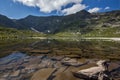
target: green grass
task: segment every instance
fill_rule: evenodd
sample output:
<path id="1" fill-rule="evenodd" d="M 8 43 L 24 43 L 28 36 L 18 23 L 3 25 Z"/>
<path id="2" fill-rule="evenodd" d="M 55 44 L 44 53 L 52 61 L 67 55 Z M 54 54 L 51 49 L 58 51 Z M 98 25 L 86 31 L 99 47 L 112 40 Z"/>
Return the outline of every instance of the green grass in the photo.
<path id="1" fill-rule="evenodd" d="M 116 27 L 112 28 L 105 28 L 95 29 L 88 33 L 82 35 L 82 36 L 89 37 L 120 37 L 120 28 L 119 27 Z"/>
<path id="2" fill-rule="evenodd" d="M 114 27 L 112 28 L 98 28 L 89 30 L 85 29 L 84 28 L 84 32 L 80 32 L 74 31 L 76 32 L 70 31 L 61 32 L 54 34 L 56 35 L 52 35 L 52 36 L 57 37 L 120 37 L 120 28 L 118 27 Z M 83 31 L 82 29 L 81 31 Z"/>
<path id="3" fill-rule="evenodd" d="M 73 38 L 86 37 L 120 37 L 120 27 L 108 27 L 106 28 L 98 27 L 91 29 L 86 29 L 88 28 L 84 29 L 79 29 L 75 31 L 76 30 L 71 31 L 73 30 L 63 31 L 59 32 L 55 34 L 49 34 L 37 33 L 30 30 L 19 30 L 12 28 L 8 28 L 0 27 L 0 39 L 12 39 L 16 38 L 23 39 L 29 37 L 45 37 L 58 38 L 62 38 L 69 37 L 67 38 L 72 37 L 72 38 L 75 37 Z"/>
<path id="4" fill-rule="evenodd" d="M 12 28 L 8 28 L 0 27 L 0 39 L 7 39 L 18 38 L 22 38 L 23 39 L 27 37 L 42 37 L 46 35 L 42 33 L 37 33 L 30 30 L 19 30 Z"/>
<path id="5" fill-rule="evenodd" d="M 68 37 L 77 36 L 76 33 L 72 32 L 62 32 L 55 34 L 55 36 L 62 37 Z"/>

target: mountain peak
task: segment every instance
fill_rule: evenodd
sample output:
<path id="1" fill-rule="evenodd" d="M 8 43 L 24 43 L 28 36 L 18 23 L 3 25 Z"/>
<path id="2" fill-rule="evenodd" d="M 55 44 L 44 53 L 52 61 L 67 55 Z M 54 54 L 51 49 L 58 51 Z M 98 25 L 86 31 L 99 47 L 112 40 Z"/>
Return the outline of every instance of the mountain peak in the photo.
<path id="1" fill-rule="evenodd" d="M 91 14 L 89 12 L 85 10 L 82 10 L 76 13 L 77 14 Z"/>
<path id="2" fill-rule="evenodd" d="M 34 17 L 36 16 L 30 15 L 29 15 L 25 18 Z"/>

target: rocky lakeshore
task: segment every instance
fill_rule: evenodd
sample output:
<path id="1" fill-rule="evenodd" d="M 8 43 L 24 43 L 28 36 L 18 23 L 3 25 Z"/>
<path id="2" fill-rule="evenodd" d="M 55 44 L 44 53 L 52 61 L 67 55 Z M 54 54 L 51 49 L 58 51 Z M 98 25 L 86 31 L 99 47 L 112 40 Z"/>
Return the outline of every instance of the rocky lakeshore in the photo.
<path id="1" fill-rule="evenodd" d="M 74 75 L 76 74 L 72 74 L 81 70 L 87 69 L 91 67 L 97 66 L 96 62 L 100 60 L 96 59 L 81 59 L 71 58 L 64 56 L 50 56 L 46 55 L 34 56 L 29 56 L 25 54 L 19 52 L 15 53 L 14 53 L 6 57 L 0 59 L 0 80 L 89 80 L 87 79 L 83 79 Z M 118 61 L 114 61 L 116 62 L 109 61 L 108 66 L 109 79 L 107 80 L 111 79 L 116 80 L 120 80 L 120 62 Z"/>

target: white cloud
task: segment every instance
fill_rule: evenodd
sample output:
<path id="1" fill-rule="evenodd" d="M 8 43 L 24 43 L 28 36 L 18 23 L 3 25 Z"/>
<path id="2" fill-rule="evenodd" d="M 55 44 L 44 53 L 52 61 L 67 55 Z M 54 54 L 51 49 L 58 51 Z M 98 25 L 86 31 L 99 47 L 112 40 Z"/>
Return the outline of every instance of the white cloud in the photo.
<path id="1" fill-rule="evenodd" d="M 19 2 L 23 4 L 24 5 L 32 7 L 36 7 L 40 8 L 40 11 L 45 13 L 49 13 L 55 10 L 60 11 L 61 13 L 62 10 L 61 9 L 62 7 L 67 5 L 71 3 L 75 3 L 75 5 L 72 5 L 74 6 L 70 8 L 72 8 L 71 10 L 75 11 L 72 13 L 76 13 L 75 12 L 81 10 L 83 8 L 84 10 L 83 6 L 84 7 L 86 6 L 81 4 L 81 2 L 84 0 L 12 0 L 15 2 Z M 70 10 L 69 12 L 67 8 L 66 10 L 63 10 L 67 12 L 65 13 L 71 13 Z M 77 9 L 72 10 L 74 9 L 73 8 L 75 8 L 75 7 L 78 8 L 79 6 L 79 10 Z"/>
<path id="2" fill-rule="evenodd" d="M 62 13 L 66 15 L 72 14 L 82 10 L 86 8 L 86 6 L 81 4 L 76 4 L 71 7 L 63 10 L 62 9 Z"/>
<path id="3" fill-rule="evenodd" d="M 107 10 L 111 8 L 107 6 L 106 8 L 105 6 L 105 10 Z"/>
<path id="4" fill-rule="evenodd" d="M 101 8 L 96 7 L 94 8 L 90 9 L 87 11 L 91 13 L 95 13 L 99 11 L 100 11 Z"/>

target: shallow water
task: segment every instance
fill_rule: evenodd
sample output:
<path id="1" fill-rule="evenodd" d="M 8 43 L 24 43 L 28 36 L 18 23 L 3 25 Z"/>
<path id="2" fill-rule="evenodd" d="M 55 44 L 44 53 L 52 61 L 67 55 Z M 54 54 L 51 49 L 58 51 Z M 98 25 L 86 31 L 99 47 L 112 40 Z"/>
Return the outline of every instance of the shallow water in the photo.
<path id="1" fill-rule="evenodd" d="M 74 41 L 70 40 L 57 40 L 48 39 L 44 40 L 15 40 L 9 41 L 11 40 L 7 41 L 0 41 L 0 57 L 2 57 L 6 56 L 15 52 L 22 52 L 28 55 L 40 55 L 44 54 L 52 56 L 55 55 L 62 55 L 71 57 L 86 58 L 103 58 L 116 60 L 120 60 L 119 58 L 120 56 L 120 42 L 118 41 L 111 41 L 107 40 L 109 41 L 99 40 L 78 40 Z"/>
<path id="2" fill-rule="evenodd" d="M 55 69 L 58 69 L 56 73 L 58 73 L 60 68 L 60 73 L 61 72 L 58 76 L 65 75 L 61 78 L 63 79 L 70 78 L 70 80 L 79 80 L 71 74 L 71 70 L 77 70 L 87 68 L 93 66 L 95 66 L 96 60 L 105 59 L 116 61 L 111 63 L 112 64 L 110 67 L 110 71 L 113 71 L 113 74 L 116 74 L 120 72 L 119 70 L 120 56 L 120 43 L 119 41 L 115 41 L 107 40 L 106 41 L 102 40 L 61 40 L 49 39 L 45 39 L 43 40 L 12 40 L 0 41 L 0 79 L 7 80 L 30 80 L 31 76 L 33 78 L 32 76 L 39 77 L 41 76 L 38 76 L 34 75 L 36 71 L 38 71 L 43 68 L 48 71 L 50 70 L 51 71 Z M 82 66 L 78 67 L 66 66 L 61 63 L 63 59 L 73 59 L 78 61 Z M 49 71 L 48 73 L 44 73 L 44 75 L 48 76 Z M 57 78 L 60 80 L 62 80 L 58 77 L 55 77 L 56 80 Z M 120 77 L 120 75 L 117 75 L 117 77 Z M 41 75 L 41 72 L 38 74 Z M 61 71 L 62 69 L 63 71 L 62 73 Z"/>

